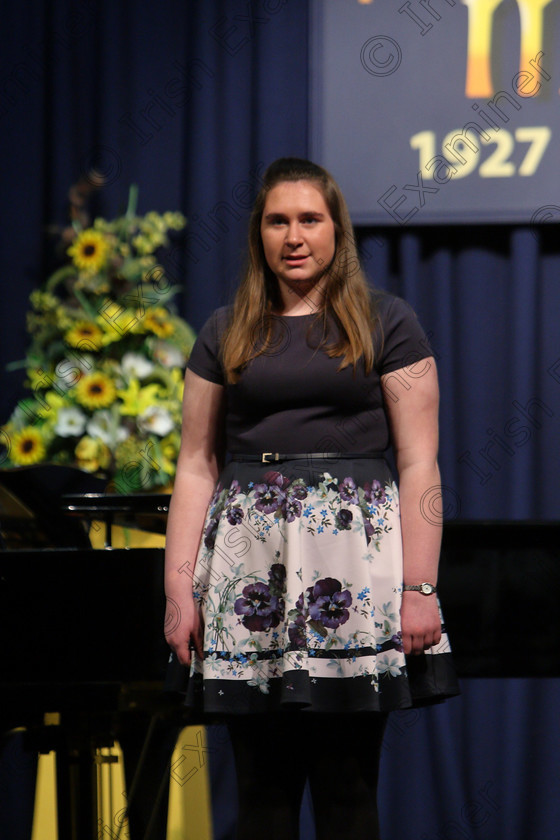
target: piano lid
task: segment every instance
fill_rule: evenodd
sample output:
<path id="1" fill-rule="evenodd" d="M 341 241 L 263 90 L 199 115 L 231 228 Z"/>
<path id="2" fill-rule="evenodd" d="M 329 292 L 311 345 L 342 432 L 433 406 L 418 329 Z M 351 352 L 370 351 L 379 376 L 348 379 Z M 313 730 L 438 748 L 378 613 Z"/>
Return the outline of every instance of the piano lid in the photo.
<path id="1" fill-rule="evenodd" d="M 135 528 L 156 533 L 165 533 L 170 499 L 170 494 L 134 494 L 126 495 L 103 493 L 86 493 L 84 494 L 65 494 L 61 501 L 61 509 L 70 515 L 91 521 L 95 519 L 103 521 L 108 525 L 117 525 L 123 527 Z"/>
<path id="2" fill-rule="evenodd" d="M 106 481 L 77 468 L 63 465 L 40 464 L 31 466 L 0 470 L 0 541 L 3 549 L 11 549 L 57 547 L 91 547 L 86 523 L 68 519 L 61 510 L 61 496 L 66 493 L 103 491 Z"/>
<path id="3" fill-rule="evenodd" d="M 106 481 L 74 467 L 48 464 L 0 471 L 0 536 L 2 549 L 20 549 L 58 547 L 91 547 L 89 532 L 91 521 L 98 520 L 105 523 L 108 535 L 112 525 L 142 530 L 160 534 L 165 533 L 170 494 L 140 493 L 125 495 L 104 492 Z"/>

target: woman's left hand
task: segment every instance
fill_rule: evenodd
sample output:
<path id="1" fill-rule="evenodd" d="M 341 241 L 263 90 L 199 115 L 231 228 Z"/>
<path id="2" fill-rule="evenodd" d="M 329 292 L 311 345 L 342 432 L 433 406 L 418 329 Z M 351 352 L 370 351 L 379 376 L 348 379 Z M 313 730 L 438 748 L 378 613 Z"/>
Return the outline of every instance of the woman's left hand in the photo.
<path id="1" fill-rule="evenodd" d="M 401 610 L 401 620 L 403 649 L 405 654 L 421 654 L 427 649 L 439 643 L 441 639 L 441 619 L 435 594 L 425 596 L 418 591 L 403 591 Z"/>

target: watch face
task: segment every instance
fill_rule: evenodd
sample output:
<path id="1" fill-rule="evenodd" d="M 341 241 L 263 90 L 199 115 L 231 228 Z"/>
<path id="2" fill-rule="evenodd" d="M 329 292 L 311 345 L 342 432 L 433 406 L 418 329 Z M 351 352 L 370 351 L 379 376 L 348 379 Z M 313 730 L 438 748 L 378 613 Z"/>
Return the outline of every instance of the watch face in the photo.
<path id="1" fill-rule="evenodd" d="M 434 590 L 434 588 L 431 584 L 427 583 L 423 583 L 421 586 L 421 590 L 423 594 L 427 595 L 431 594 Z"/>

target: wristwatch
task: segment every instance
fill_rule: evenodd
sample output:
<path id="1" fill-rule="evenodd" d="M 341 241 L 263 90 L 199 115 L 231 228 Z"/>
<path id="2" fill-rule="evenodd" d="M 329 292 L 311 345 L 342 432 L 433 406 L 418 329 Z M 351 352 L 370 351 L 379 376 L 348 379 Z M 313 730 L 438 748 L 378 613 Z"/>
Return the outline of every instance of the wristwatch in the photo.
<path id="1" fill-rule="evenodd" d="M 422 594 L 427 596 L 436 593 L 436 586 L 426 582 L 424 582 L 418 585 L 403 585 L 403 591 L 418 591 Z"/>

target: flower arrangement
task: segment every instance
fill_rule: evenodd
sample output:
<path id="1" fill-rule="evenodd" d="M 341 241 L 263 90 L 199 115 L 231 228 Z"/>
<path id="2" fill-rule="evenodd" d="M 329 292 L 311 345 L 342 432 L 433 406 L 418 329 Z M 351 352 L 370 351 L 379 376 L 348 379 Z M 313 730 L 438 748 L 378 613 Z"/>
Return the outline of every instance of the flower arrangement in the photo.
<path id="1" fill-rule="evenodd" d="M 26 466 L 45 462 L 75 466 L 108 477 L 110 490 L 122 493 L 157 489 L 169 484 L 174 477 L 180 440 L 181 408 L 184 368 L 195 338 L 193 330 L 168 305 L 179 288 L 172 285 L 155 252 L 169 246 L 169 233 L 184 228 L 186 219 L 178 212 L 135 214 L 137 191 L 133 186 L 126 215 L 110 221 L 98 217 L 89 228 L 74 223 L 67 253 L 71 260 L 53 274 L 42 289 L 32 292 L 26 326 L 32 341 L 24 365 L 31 395 L 20 401 L 7 422 L 0 429 L 0 443 L 4 448 L 2 467 Z"/>

